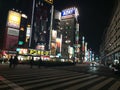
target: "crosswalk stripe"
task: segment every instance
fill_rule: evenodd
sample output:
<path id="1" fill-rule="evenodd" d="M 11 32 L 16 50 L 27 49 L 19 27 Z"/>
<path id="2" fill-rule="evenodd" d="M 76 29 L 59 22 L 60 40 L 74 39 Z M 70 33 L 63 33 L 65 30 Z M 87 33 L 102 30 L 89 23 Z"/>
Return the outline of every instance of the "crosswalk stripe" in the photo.
<path id="1" fill-rule="evenodd" d="M 12 82 L 1 76 L 3 79 L 0 80 L 4 83 L 8 85 L 6 86 L 8 86 L 14 89 L 15 90 L 23 90 L 25 89 Z M 3 87 L 4 87 L 4 86 L 3 85 Z"/>
<path id="2" fill-rule="evenodd" d="M 34 73 L 30 74 L 31 75 L 25 76 L 23 75 L 21 76 L 20 74 L 19 77 L 18 76 L 17 77 L 14 76 L 14 77 L 7 77 L 9 79 L 12 80 L 13 78 L 14 80 L 20 80 L 21 79 L 21 80 L 23 79 L 24 80 L 24 79 L 29 79 L 29 78 L 32 79 L 32 77 L 38 77 L 39 78 L 39 77 L 43 77 L 44 76 L 44 77 L 48 77 L 51 76 L 52 78 L 53 76 L 58 76 L 59 75 L 60 76 L 60 75 L 69 75 L 69 74 L 75 74 L 75 75 L 82 74 L 82 73 L 71 73 L 71 72 L 67 72 L 67 73 L 56 73 L 56 74 L 53 74 L 53 73 L 48 73 L 47 75 L 46 73 L 36 74 L 34 75 Z M 39 77 L 38 77 L 39 76 Z"/>
<path id="3" fill-rule="evenodd" d="M 97 90 L 101 88 L 113 80 L 114 80 L 114 78 L 110 78 L 106 80 L 105 80 L 98 84 L 88 89 L 91 90 Z"/>
<path id="4" fill-rule="evenodd" d="M 110 90 L 118 90 L 118 89 L 120 86 L 120 81 L 118 81 L 114 83 L 109 89 Z"/>
<path id="5" fill-rule="evenodd" d="M 8 77 L 19 77 L 22 72 L 22 76 L 27 76 L 32 75 L 28 73 L 32 71 L 21 70 L 23 71 L 14 72 L 10 71 L 6 72 L 8 73 L 4 73 L 2 74 Z M 58 70 L 53 69 L 47 70 L 40 70 L 42 69 L 35 71 L 36 72 L 33 71 L 31 72 L 37 75 L 38 74 L 51 74 L 49 73 L 53 74 L 51 73 L 57 73 L 55 74 L 60 73 L 70 73 L 70 71 Z M 42 72 L 43 73 L 38 73 L 38 72 Z M 76 72 L 71 72 L 74 73 L 78 73 Z M 10 73 L 11 73 L 11 74 L 10 75 Z"/>
<path id="6" fill-rule="evenodd" d="M 7 88 L 9 86 L 5 85 L 0 85 L 0 89 L 3 88 Z"/>
<path id="7" fill-rule="evenodd" d="M 93 79 L 92 80 L 88 82 L 82 83 L 75 85 L 73 85 L 73 86 L 66 89 L 64 90 L 78 90 L 78 89 L 86 86 L 97 81 L 101 80 L 105 78 L 104 76 L 101 77 Z"/>
<path id="8" fill-rule="evenodd" d="M 35 83 L 35 82 L 49 81 L 49 82 L 47 82 L 48 83 L 52 81 L 58 82 L 57 81 L 62 80 L 61 78 L 63 78 L 64 81 L 65 79 L 74 79 L 74 78 L 79 78 L 80 76 L 77 75 L 77 76 L 73 77 L 74 75 L 68 75 L 68 76 L 60 76 L 60 77 L 49 77 L 49 78 L 43 78 L 43 79 L 33 80 L 33 81 L 27 81 L 27 82 L 25 82 L 24 83 L 22 82 L 22 83 L 18 83 L 19 85 L 31 84 L 31 83 Z M 81 76 L 87 76 L 91 74 L 81 75 Z M 45 83 L 46 83 L 46 82 Z"/>
<path id="9" fill-rule="evenodd" d="M 30 78 L 27 77 L 28 78 L 23 77 L 22 78 L 13 80 L 15 82 L 27 81 L 34 80 L 34 78 L 35 77 L 36 78 L 35 79 L 39 80 L 37 79 L 49 78 L 54 77 L 58 77 L 68 75 L 68 76 L 71 75 L 71 76 L 74 75 L 69 73 L 67 74 L 62 74 L 64 73 L 58 75 L 54 74 L 56 75 L 42 75 L 41 77 L 41 75 L 38 77 L 37 77 L 33 76 L 33 77 L 28 77 Z M 78 75 L 84 74 L 82 73 L 78 73 L 80 74 Z M 76 77 L 78 74 L 74 74 Z M 11 80 L 11 79 L 10 78 L 10 80 Z"/>
<path id="10" fill-rule="evenodd" d="M 26 86 L 23 88 L 28 89 L 36 87 L 44 86 L 53 84 L 62 82 L 62 83 L 69 80 L 72 80 L 72 82 L 78 82 L 80 80 L 76 78 L 79 78 L 87 76 L 91 76 L 89 77 L 86 78 L 93 78 L 98 76 L 96 75 L 92 76 L 89 75 L 91 74 L 86 74 L 84 75 L 79 76 L 75 77 L 71 77 L 65 78 L 60 79 L 47 82 L 35 84 L 35 85 Z M 74 81 L 74 79 L 75 79 L 75 80 Z M 77 79 L 77 80 L 76 81 L 76 79 Z"/>
<path id="11" fill-rule="evenodd" d="M 18 69 L 17 71 L 17 68 L 13 70 L 8 71 L 4 71 L 0 72 L 1 76 L 0 77 L 0 90 L 2 89 L 3 90 L 11 89 L 18 90 L 25 90 L 29 89 L 31 90 L 35 89 L 46 90 L 77 90 L 87 88 L 89 90 L 97 90 L 106 88 L 108 90 L 118 90 L 120 87 L 120 81 L 116 80 L 115 78 L 111 78 L 109 77 L 96 75 L 83 73 L 72 71 L 75 68 L 70 67 L 70 69 L 69 70 L 65 70 L 60 68 L 56 69 L 57 68 L 48 68 L 38 69 L 40 68 L 34 69 Z"/>
<path id="12" fill-rule="evenodd" d="M 93 78 L 97 77 L 97 75 L 89 76 L 91 75 L 84 77 L 80 76 L 83 78 L 79 78 L 68 82 L 64 82 L 57 85 L 55 85 L 48 87 L 42 88 L 42 90 L 49 90 L 47 89 L 51 90 L 65 86 L 76 83 L 82 81 Z"/>

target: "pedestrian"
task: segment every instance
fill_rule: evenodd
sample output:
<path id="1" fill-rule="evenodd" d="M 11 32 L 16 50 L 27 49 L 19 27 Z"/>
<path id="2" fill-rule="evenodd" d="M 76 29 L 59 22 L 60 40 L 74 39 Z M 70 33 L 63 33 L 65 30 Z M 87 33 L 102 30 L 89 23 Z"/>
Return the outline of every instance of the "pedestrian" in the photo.
<path id="1" fill-rule="evenodd" d="M 40 69 L 41 63 L 42 65 L 42 60 L 40 56 L 40 59 L 38 61 L 38 66 Z"/>
<path id="2" fill-rule="evenodd" d="M 18 63 L 18 59 L 16 55 L 13 60 L 13 68 L 15 68 Z"/>
<path id="3" fill-rule="evenodd" d="M 12 68 L 13 64 L 13 57 L 11 55 L 11 58 L 9 60 L 9 68 Z"/>
<path id="4" fill-rule="evenodd" d="M 32 68 L 34 63 L 33 56 L 30 61 L 30 68 Z"/>

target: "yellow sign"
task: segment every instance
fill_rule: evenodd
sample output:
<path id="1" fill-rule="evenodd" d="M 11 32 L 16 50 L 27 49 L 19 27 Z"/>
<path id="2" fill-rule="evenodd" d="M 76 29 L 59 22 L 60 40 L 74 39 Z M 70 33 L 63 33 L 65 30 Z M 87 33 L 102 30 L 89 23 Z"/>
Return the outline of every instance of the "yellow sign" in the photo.
<path id="1" fill-rule="evenodd" d="M 32 55 L 46 55 L 46 56 L 50 54 L 50 52 L 48 51 L 42 51 L 33 49 L 29 49 L 29 52 L 28 53 Z"/>
<path id="2" fill-rule="evenodd" d="M 53 4 L 53 0 L 45 0 L 47 3 L 52 4 Z"/>
<path id="3" fill-rule="evenodd" d="M 10 10 L 8 15 L 8 19 L 7 24 L 9 27 L 19 28 L 20 26 L 21 18 L 21 14 L 17 12 Z"/>

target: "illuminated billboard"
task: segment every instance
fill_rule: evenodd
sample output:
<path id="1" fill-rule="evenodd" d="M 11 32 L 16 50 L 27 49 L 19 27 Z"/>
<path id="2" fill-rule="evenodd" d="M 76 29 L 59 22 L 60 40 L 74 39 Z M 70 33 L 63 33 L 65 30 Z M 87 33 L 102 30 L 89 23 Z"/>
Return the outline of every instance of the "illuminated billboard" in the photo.
<path id="1" fill-rule="evenodd" d="M 70 8 L 62 10 L 61 15 L 62 19 L 67 18 L 75 17 L 79 15 L 78 12 L 77 8 L 73 7 L 71 8 Z"/>
<path id="2" fill-rule="evenodd" d="M 56 43 L 51 43 L 51 55 L 55 55 L 56 53 Z"/>
<path id="3" fill-rule="evenodd" d="M 54 41 L 55 43 L 57 36 L 57 31 L 56 30 L 52 30 L 52 41 Z"/>
<path id="4" fill-rule="evenodd" d="M 50 4 L 53 4 L 53 0 L 43 0 Z"/>
<path id="5" fill-rule="evenodd" d="M 21 18 L 21 14 L 17 12 L 10 10 L 8 14 L 7 26 L 10 27 L 17 28 L 17 30 L 20 26 Z"/>
<path id="6" fill-rule="evenodd" d="M 28 49 L 21 48 L 17 48 L 16 51 L 18 51 L 19 54 L 26 55 L 28 54 Z"/>
<path id="7" fill-rule="evenodd" d="M 43 55 L 47 56 L 51 53 L 49 51 L 37 50 L 33 49 L 29 49 L 28 52 L 28 54 L 33 55 Z"/>
<path id="8" fill-rule="evenodd" d="M 56 40 L 57 52 L 61 52 L 61 47 L 62 39 L 60 38 L 56 38 Z"/>
<path id="9" fill-rule="evenodd" d="M 15 36 L 19 36 L 19 30 L 17 29 L 12 28 L 8 28 L 8 30 L 7 34 L 10 35 Z"/>

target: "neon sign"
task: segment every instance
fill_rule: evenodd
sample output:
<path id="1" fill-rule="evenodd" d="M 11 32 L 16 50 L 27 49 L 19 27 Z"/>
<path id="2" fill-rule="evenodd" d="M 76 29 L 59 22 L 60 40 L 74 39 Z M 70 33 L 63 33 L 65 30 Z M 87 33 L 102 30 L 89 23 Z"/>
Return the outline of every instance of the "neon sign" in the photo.
<path id="1" fill-rule="evenodd" d="M 27 52 L 31 55 L 49 55 L 51 53 L 48 51 L 42 51 L 33 49 L 29 49 L 29 52 Z"/>

